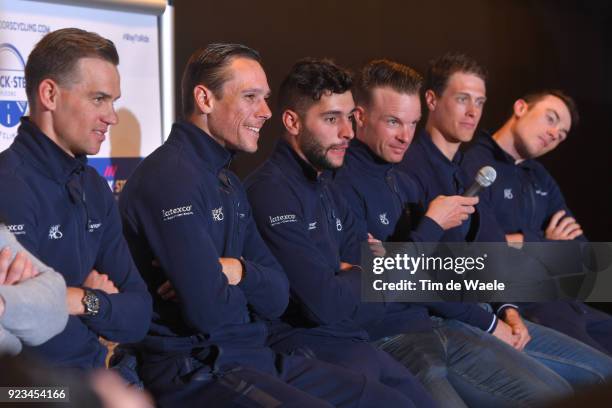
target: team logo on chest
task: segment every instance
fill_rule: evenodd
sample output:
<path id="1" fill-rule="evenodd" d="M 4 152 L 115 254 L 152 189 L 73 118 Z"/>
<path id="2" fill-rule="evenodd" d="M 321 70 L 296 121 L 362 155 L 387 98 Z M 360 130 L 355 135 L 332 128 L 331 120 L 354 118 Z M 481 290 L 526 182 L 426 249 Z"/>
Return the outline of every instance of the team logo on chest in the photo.
<path id="1" fill-rule="evenodd" d="M 343 228 L 341 220 L 338 218 L 336 218 L 336 227 L 337 231 L 342 231 Z"/>
<path id="2" fill-rule="evenodd" d="M 387 217 L 387 213 L 386 212 L 384 213 L 379 214 L 379 219 L 381 223 L 381 224 L 386 225 L 390 224 L 389 223 L 389 221 Z"/>
<path id="3" fill-rule="evenodd" d="M 513 196 L 512 189 L 508 188 L 506 189 L 504 189 L 504 198 L 507 199 L 513 199 Z"/>
<path id="4" fill-rule="evenodd" d="M 213 220 L 219 222 L 219 221 L 223 221 L 224 217 L 223 211 L 223 207 L 221 205 L 221 207 L 214 209 L 212 209 L 212 214 Z"/>
<path id="5" fill-rule="evenodd" d="M 57 224 L 59 225 L 54 225 L 50 227 L 48 235 L 49 240 L 50 239 L 57 240 L 62 238 L 63 237 L 63 233 L 60 230 L 61 225 Z"/>
<path id="6" fill-rule="evenodd" d="M 535 192 L 537 195 L 543 196 L 547 196 L 548 194 L 548 192 L 540 190 L 541 189 L 536 189 Z"/>

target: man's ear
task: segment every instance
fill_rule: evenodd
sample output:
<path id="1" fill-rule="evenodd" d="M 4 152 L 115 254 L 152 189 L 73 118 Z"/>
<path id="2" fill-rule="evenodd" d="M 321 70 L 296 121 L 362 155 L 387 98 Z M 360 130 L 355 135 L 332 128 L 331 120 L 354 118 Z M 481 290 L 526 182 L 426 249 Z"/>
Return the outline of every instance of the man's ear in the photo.
<path id="1" fill-rule="evenodd" d="M 434 91 L 430 89 L 427 89 L 425 93 L 425 100 L 427 107 L 429 111 L 433 111 L 436 109 L 437 103 L 437 99 L 436 95 Z"/>
<path id="2" fill-rule="evenodd" d="M 47 78 L 42 80 L 38 88 L 38 102 L 43 110 L 47 110 L 52 111 L 56 109 L 57 105 L 57 101 L 59 97 L 59 86 L 53 79 Z"/>
<path id="3" fill-rule="evenodd" d="M 286 109 L 282 114 L 282 122 L 288 134 L 295 136 L 299 134 L 301 130 L 302 125 L 301 120 L 299 116 L 294 110 Z"/>
<path id="4" fill-rule="evenodd" d="M 527 102 L 523 99 L 520 99 L 516 100 L 513 106 L 513 110 L 514 116 L 521 118 L 519 117 L 521 117 L 528 111 L 529 107 Z"/>
<path id="5" fill-rule="evenodd" d="M 193 93 L 196 109 L 201 113 L 207 114 L 211 112 L 214 107 L 215 100 L 212 91 L 205 86 L 201 84 L 194 86 Z"/>
<path id="6" fill-rule="evenodd" d="M 367 121 L 366 117 L 365 110 L 361 105 L 357 105 L 353 113 L 355 120 L 356 126 L 360 128 L 365 126 L 366 121 Z"/>

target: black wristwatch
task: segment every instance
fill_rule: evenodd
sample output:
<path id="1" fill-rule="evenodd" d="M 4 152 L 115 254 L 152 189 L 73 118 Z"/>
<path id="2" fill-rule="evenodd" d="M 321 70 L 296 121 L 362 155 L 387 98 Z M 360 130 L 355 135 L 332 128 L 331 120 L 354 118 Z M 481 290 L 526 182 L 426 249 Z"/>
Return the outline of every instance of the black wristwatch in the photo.
<path id="1" fill-rule="evenodd" d="M 94 316 L 98 314 L 99 310 L 99 299 L 97 295 L 92 291 L 88 289 L 84 289 L 85 293 L 82 299 L 82 303 L 85 309 L 85 315 Z"/>

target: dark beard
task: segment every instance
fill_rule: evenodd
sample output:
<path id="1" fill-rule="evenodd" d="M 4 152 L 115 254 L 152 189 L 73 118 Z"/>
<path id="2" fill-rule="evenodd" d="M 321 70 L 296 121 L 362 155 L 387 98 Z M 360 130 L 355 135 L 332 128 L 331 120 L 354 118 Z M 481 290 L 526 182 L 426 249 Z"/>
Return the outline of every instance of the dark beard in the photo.
<path id="1" fill-rule="evenodd" d="M 308 132 L 304 134 L 300 148 L 309 163 L 318 171 L 329 170 L 334 170 L 339 167 L 329 161 L 326 156 L 328 150 L 315 140 L 315 138 Z"/>

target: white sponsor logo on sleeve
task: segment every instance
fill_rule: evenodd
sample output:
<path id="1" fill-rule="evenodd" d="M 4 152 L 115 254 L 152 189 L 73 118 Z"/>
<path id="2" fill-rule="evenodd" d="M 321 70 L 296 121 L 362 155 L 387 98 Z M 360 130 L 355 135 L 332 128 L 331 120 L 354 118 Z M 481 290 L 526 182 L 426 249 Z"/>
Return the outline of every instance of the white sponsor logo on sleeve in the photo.
<path id="1" fill-rule="evenodd" d="M 273 216 L 269 216 L 270 224 L 272 226 L 274 226 L 285 223 L 290 223 L 297 222 L 297 218 L 296 215 L 292 214 L 283 214 L 285 215 L 280 215 L 272 217 Z"/>
<path id="2" fill-rule="evenodd" d="M 184 206 L 178 207 L 166 210 L 162 209 L 162 213 L 163 221 L 168 221 L 174 219 L 178 217 L 193 215 L 192 209 L 192 205 L 188 205 Z"/>
<path id="3" fill-rule="evenodd" d="M 24 224 L 14 224 L 12 225 L 7 225 L 8 230 L 14 235 L 25 235 L 26 233 Z"/>

